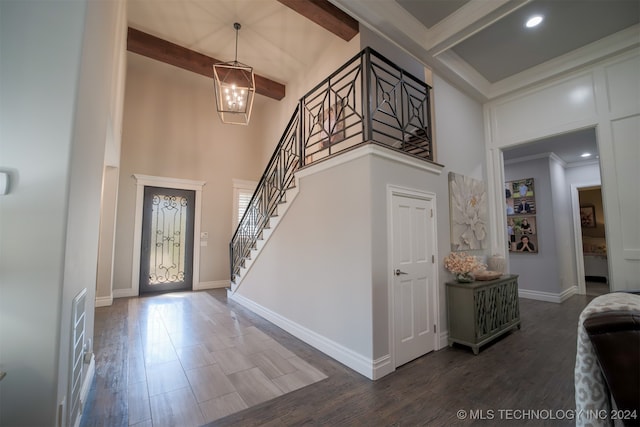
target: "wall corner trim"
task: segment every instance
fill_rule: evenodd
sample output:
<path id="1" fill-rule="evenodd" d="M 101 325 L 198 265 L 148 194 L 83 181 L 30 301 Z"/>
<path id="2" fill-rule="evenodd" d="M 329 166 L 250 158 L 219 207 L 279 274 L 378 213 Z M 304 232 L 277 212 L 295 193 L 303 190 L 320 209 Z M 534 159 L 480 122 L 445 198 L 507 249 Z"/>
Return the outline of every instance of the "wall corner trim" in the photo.
<path id="1" fill-rule="evenodd" d="M 524 298 L 542 301 L 557 303 L 561 303 L 578 292 L 578 287 L 574 285 L 560 293 L 554 293 L 537 291 L 533 290 L 519 289 L 519 297 Z"/>

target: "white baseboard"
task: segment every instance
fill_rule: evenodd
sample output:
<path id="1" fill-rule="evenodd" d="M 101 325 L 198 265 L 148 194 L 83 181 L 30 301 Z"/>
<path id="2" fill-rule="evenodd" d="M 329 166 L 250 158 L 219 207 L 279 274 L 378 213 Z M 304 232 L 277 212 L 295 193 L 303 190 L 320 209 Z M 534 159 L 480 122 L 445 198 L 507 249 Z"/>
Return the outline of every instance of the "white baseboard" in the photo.
<path id="1" fill-rule="evenodd" d="M 228 280 L 219 280 L 215 281 L 200 282 L 195 286 L 194 286 L 193 290 L 204 290 L 208 289 L 229 288 L 230 286 L 230 281 Z"/>
<path id="2" fill-rule="evenodd" d="M 560 293 L 555 293 L 536 291 L 523 289 L 519 289 L 519 297 L 523 298 L 536 300 L 557 303 L 561 303 L 578 292 L 577 286 L 573 286 Z"/>
<path id="3" fill-rule="evenodd" d="M 562 302 L 574 295 L 578 294 L 579 293 L 579 289 L 577 285 L 575 285 L 567 289 L 560 294 L 561 302 Z"/>
<path id="4" fill-rule="evenodd" d="M 103 297 L 96 297 L 95 300 L 95 307 L 100 307 L 111 306 L 113 303 L 113 295 L 109 295 L 111 296 Z"/>
<path id="5" fill-rule="evenodd" d="M 303 341 L 333 358 L 366 377 L 370 379 L 375 379 L 381 377 L 388 369 L 387 355 L 382 358 L 375 361 L 351 350 L 336 342 L 288 319 L 253 301 L 237 293 L 227 292 L 228 298 L 240 304 Z"/>
<path id="6" fill-rule="evenodd" d="M 439 350 L 444 348 L 448 346 L 448 331 L 444 331 L 439 334 L 439 347 L 435 350 Z"/>
<path id="7" fill-rule="evenodd" d="M 395 367 L 393 365 L 391 360 L 391 356 L 387 354 L 384 356 L 373 361 L 372 366 L 373 364 L 373 374 L 371 379 L 376 380 L 395 371 Z"/>
<path id="8" fill-rule="evenodd" d="M 132 297 L 138 296 L 138 291 L 130 288 L 126 289 L 113 289 L 113 298 L 117 298 Z"/>

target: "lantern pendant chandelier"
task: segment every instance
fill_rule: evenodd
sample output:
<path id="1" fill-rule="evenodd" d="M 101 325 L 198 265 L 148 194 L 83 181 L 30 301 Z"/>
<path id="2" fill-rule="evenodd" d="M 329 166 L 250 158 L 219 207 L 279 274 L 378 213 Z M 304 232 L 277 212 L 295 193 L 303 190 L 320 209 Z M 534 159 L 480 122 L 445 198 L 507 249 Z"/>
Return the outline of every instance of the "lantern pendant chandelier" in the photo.
<path id="1" fill-rule="evenodd" d="M 238 23 L 234 23 L 234 28 L 236 32 L 235 61 L 213 64 L 217 111 L 223 123 L 248 125 L 250 119 L 255 91 L 255 82 L 253 68 L 237 61 L 238 37 L 238 32 L 242 26 Z"/>

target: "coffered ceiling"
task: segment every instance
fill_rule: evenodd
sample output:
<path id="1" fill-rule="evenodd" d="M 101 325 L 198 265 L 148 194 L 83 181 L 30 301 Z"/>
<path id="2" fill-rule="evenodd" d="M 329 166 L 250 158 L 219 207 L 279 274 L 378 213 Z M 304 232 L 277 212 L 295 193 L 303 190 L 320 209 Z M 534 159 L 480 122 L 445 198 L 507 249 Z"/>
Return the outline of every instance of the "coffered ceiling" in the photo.
<path id="1" fill-rule="evenodd" d="M 392 41 L 479 100 L 484 101 L 536 83 L 541 80 L 578 68 L 602 58 L 640 45 L 640 0 L 377 0 L 330 0 L 365 25 Z M 540 25 L 534 28 L 525 28 L 525 21 L 535 13 L 545 17 Z"/>

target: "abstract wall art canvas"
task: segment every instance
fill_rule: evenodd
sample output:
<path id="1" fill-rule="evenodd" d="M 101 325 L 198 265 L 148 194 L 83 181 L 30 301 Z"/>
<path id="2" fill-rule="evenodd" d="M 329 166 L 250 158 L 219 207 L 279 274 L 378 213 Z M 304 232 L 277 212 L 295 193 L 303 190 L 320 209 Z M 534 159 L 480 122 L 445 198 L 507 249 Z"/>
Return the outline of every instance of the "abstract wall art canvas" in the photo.
<path id="1" fill-rule="evenodd" d="M 484 182 L 459 174 L 449 172 L 450 223 L 451 237 L 451 251 L 479 250 L 486 248 L 488 215 L 487 202 L 487 194 Z"/>

